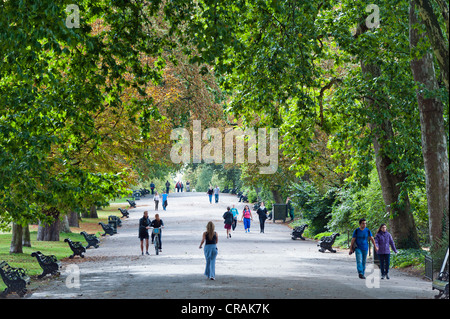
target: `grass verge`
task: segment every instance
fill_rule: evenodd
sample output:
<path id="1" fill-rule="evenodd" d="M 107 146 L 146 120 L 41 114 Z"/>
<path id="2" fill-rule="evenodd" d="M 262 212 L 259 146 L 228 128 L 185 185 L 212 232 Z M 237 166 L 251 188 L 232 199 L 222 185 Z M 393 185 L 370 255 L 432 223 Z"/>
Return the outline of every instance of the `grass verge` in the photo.
<path id="1" fill-rule="evenodd" d="M 103 231 L 101 227 L 98 223 L 100 222 L 107 223 L 108 216 L 113 215 L 120 217 L 122 216 L 117 208 L 125 205 L 113 205 L 98 211 L 98 218 L 83 218 L 78 227 L 71 227 L 71 233 L 60 233 L 60 241 L 36 241 L 38 225 L 29 225 L 31 242 L 31 247 L 23 247 L 23 253 L 17 254 L 9 254 L 12 233 L 0 233 L 0 261 L 6 261 L 12 267 L 25 269 L 27 273 L 33 281 L 38 280 L 36 276 L 42 274 L 42 269 L 37 261 L 36 257 L 31 257 L 31 252 L 40 251 L 45 255 L 55 255 L 58 260 L 62 260 L 73 254 L 68 244 L 63 240 L 68 237 L 73 241 L 79 241 L 88 246 L 84 236 L 79 233 L 85 231 L 90 234 L 94 234 L 101 239 L 101 235 Z M 3 281 L 0 279 L 0 292 L 6 288 Z"/>

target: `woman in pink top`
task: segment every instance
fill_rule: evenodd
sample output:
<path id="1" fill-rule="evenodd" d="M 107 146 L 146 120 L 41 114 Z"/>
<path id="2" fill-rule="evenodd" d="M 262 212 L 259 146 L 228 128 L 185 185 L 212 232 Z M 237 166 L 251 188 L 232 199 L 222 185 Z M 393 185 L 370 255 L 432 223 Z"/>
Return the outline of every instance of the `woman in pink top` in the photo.
<path id="1" fill-rule="evenodd" d="M 242 221 L 243 219 L 245 231 L 246 233 L 250 232 L 250 224 L 252 219 L 252 215 L 249 207 L 247 204 L 244 208 L 243 213 L 241 220 Z"/>

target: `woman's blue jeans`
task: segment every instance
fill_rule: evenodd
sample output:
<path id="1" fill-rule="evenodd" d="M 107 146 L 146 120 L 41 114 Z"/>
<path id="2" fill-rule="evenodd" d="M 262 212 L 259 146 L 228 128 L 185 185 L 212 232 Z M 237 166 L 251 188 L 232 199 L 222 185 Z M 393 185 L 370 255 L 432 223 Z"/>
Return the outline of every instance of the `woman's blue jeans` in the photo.
<path id="1" fill-rule="evenodd" d="M 215 263 L 218 253 L 216 244 L 209 244 L 204 246 L 204 253 L 206 261 L 205 273 L 204 274 L 209 278 L 215 278 Z"/>
<path id="2" fill-rule="evenodd" d="M 366 264 L 366 260 L 368 252 L 367 250 L 362 250 L 356 247 L 355 252 L 357 267 L 358 274 L 360 274 L 364 275 L 365 273 Z"/>

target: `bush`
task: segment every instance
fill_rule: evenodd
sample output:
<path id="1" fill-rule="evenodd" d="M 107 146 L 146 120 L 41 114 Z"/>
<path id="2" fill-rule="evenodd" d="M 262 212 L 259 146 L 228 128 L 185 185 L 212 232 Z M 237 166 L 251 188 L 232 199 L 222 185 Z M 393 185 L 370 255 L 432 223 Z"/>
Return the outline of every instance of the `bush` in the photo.
<path id="1" fill-rule="evenodd" d="M 332 206 L 336 197 L 337 189 L 331 188 L 325 194 L 321 194 L 317 188 L 313 184 L 304 181 L 293 185 L 293 193 L 291 197 L 296 207 L 300 208 L 303 216 L 311 222 L 308 223 L 311 233 L 317 234 L 326 231 L 327 224 L 331 217 Z"/>
<path id="2" fill-rule="evenodd" d="M 319 240 L 323 237 L 327 236 L 331 236 L 333 233 L 334 232 L 324 232 L 317 234 L 312 238 L 315 240 Z"/>
<path id="3" fill-rule="evenodd" d="M 368 224 L 368 228 L 374 231 L 381 223 L 385 223 L 389 225 L 389 215 L 386 210 L 382 196 L 381 186 L 378 177 L 376 169 L 373 169 L 369 176 L 370 180 L 369 186 L 362 188 L 354 185 L 345 187 L 339 190 L 336 195 L 336 200 L 333 204 L 331 215 L 331 219 L 327 226 L 330 229 L 337 229 L 343 231 L 356 229 L 359 225 L 358 222 L 360 218 L 366 218 Z"/>
<path id="4" fill-rule="evenodd" d="M 440 245 L 438 249 L 434 246 L 431 253 L 433 260 L 433 266 L 434 270 L 439 270 L 443 263 L 449 246 L 449 232 L 445 231 L 443 235 L 441 240 L 437 243 L 436 244 Z"/>
<path id="5" fill-rule="evenodd" d="M 252 189 L 247 192 L 248 201 L 249 203 L 253 203 L 257 202 L 258 198 L 257 200 L 257 195 L 255 190 Z"/>
<path id="6" fill-rule="evenodd" d="M 392 268 L 403 268 L 411 266 L 416 266 L 420 265 L 420 266 L 424 265 L 425 259 L 425 255 L 428 255 L 427 251 L 420 249 L 398 249 L 398 254 L 391 254 L 390 264 Z"/>

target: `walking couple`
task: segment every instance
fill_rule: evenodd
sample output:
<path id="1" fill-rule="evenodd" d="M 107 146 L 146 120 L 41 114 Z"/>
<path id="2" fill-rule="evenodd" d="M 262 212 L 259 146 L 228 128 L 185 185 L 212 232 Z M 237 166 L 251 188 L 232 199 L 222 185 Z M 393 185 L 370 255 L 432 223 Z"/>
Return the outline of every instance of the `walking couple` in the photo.
<path id="1" fill-rule="evenodd" d="M 349 254 L 355 252 L 358 275 L 360 279 L 365 279 L 366 260 L 368 252 L 368 239 L 373 243 L 375 250 L 379 257 L 380 261 L 381 279 L 389 279 L 390 246 L 396 254 L 397 252 L 393 239 L 390 233 L 386 231 L 386 224 L 381 224 L 375 237 L 372 236 L 372 232 L 367 228 L 367 221 L 363 218 L 359 220 L 359 228 L 355 229 L 353 233 Z"/>
<path id="2" fill-rule="evenodd" d="M 138 235 L 140 242 L 141 254 L 144 255 L 144 239 L 145 241 L 146 254 L 149 255 L 148 248 L 149 250 L 149 235 L 148 230 L 151 228 L 163 228 L 165 223 L 160 219 L 159 214 L 155 214 L 155 218 L 152 222 L 148 216 L 148 211 L 144 211 L 143 216 L 139 221 L 139 228 Z M 161 230 L 158 235 L 159 241 L 159 248 L 160 252 L 162 248 L 161 234 Z M 153 231 L 151 237 L 153 244 L 154 236 Z"/>

